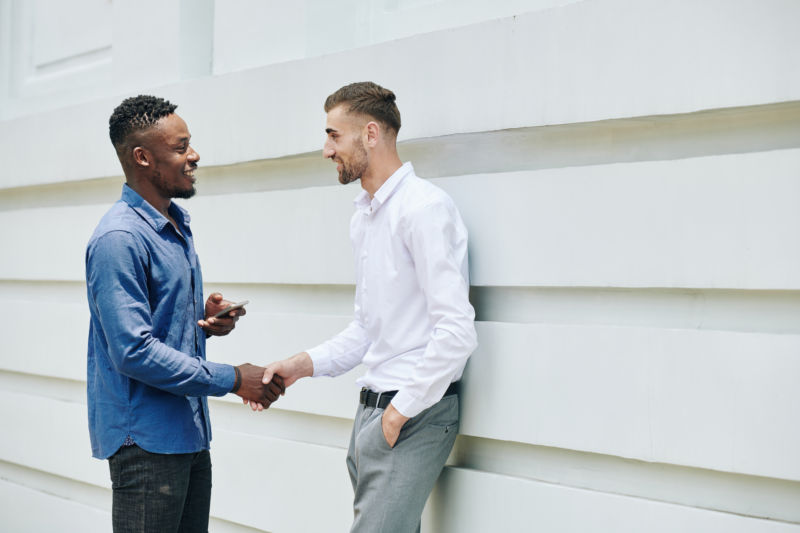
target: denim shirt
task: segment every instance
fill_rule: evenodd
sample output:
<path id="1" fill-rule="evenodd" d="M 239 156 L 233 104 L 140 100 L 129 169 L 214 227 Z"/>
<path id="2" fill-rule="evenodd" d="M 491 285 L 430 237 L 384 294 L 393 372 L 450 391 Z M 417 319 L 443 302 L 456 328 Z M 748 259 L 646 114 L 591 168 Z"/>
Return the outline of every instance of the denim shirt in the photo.
<path id="1" fill-rule="evenodd" d="M 235 378 L 233 366 L 205 361 L 205 333 L 196 323 L 205 317 L 201 270 L 195 250 L 187 212 L 172 202 L 168 210 L 180 228 L 180 232 L 161 214 L 128 186 L 124 184 L 121 198 L 102 218 L 88 244 L 86 254 L 86 282 L 91 317 L 88 343 L 87 384 L 89 427 L 93 456 L 104 459 L 114 454 L 128 439 L 147 451 L 158 453 L 190 453 L 209 448 L 211 433 L 206 395 L 223 396 L 233 388 Z"/>

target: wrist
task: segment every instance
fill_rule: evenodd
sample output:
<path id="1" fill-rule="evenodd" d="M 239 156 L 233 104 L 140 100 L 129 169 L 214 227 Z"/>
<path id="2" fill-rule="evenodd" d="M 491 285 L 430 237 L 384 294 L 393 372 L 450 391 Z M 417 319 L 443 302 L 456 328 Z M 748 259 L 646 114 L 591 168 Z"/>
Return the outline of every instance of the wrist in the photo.
<path id="1" fill-rule="evenodd" d="M 393 426 L 401 426 L 407 422 L 410 418 L 405 416 L 396 409 L 393 404 L 390 403 L 387 407 L 384 413 L 384 417 L 386 417 L 388 423 Z"/>
<path id="2" fill-rule="evenodd" d="M 234 386 L 233 387 L 230 392 L 232 393 L 236 393 L 239 389 L 241 386 L 242 378 L 240 369 L 236 366 L 234 366 L 235 378 Z"/>
<path id="3" fill-rule="evenodd" d="M 307 352 L 302 352 L 293 356 L 294 362 L 297 369 L 300 377 L 309 377 L 313 376 L 314 368 L 313 361 L 310 356 Z"/>

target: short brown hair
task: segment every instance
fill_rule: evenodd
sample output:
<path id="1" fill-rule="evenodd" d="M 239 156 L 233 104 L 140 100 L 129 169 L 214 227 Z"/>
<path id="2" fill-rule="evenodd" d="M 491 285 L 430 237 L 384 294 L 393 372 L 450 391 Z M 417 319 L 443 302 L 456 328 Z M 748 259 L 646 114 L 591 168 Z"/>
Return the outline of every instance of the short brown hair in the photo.
<path id="1" fill-rule="evenodd" d="M 349 112 L 367 115 L 379 122 L 385 127 L 391 130 L 397 135 L 401 126 L 401 120 L 400 113 L 395 103 L 396 96 L 393 92 L 374 83 L 369 82 L 358 82 L 346 85 L 327 97 L 324 107 L 325 113 L 342 104 L 347 104 Z"/>

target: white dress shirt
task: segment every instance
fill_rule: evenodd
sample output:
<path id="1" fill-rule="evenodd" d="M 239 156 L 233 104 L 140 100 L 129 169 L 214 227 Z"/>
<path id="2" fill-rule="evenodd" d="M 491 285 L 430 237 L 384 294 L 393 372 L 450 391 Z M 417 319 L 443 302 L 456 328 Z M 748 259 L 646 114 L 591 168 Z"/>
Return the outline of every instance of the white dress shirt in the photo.
<path id="1" fill-rule="evenodd" d="M 362 362 L 368 370 L 358 383 L 377 392 L 399 390 L 391 403 L 403 415 L 412 417 L 439 401 L 450 383 L 460 379 L 468 357 L 477 345 L 473 308 L 468 299 L 467 232 L 454 202 L 444 191 L 415 175 L 412 164 L 406 162 L 381 186 L 372 199 L 364 190 L 354 200 L 356 211 L 351 220 L 350 231 L 356 266 L 355 317 L 347 328 L 332 339 L 308 351 L 314 365 L 314 376 L 335 376 L 348 371 Z"/>

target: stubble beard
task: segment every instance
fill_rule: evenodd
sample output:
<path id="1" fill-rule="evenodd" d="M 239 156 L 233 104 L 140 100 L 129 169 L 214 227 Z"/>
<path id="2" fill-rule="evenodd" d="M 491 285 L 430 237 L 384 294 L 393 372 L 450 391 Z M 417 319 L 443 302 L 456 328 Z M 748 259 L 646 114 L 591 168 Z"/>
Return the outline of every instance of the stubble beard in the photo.
<path id="1" fill-rule="evenodd" d="M 187 199 L 193 197 L 196 193 L 196 189 L 194 185 L 193 185 L 190 190 L 177 190 L 173 191 L 172 198 Z"/>
<path id="2" fill-rule="evenodd" d="M 190 189 L 180 189 L 176 187 L 171 187 L 162 176 L 161 172 L 157 170 L 153 175 L 153 181 L 165 196 L 169 198 L 188 199 L 192 197 L 196 194 L 196 189 L 193 184 Z"/>
<path id="3" fill-rule="evenodd" d="M 342 166 L 342 170 L 339 174 L 339 182 L 344 185 L 348 184 L 361 179 L 366 171 L 368 164 L 368 156 L 362 142 L 360 140 L 356 147 L 354 155 L 350 164 L 341 161 Z"/>

